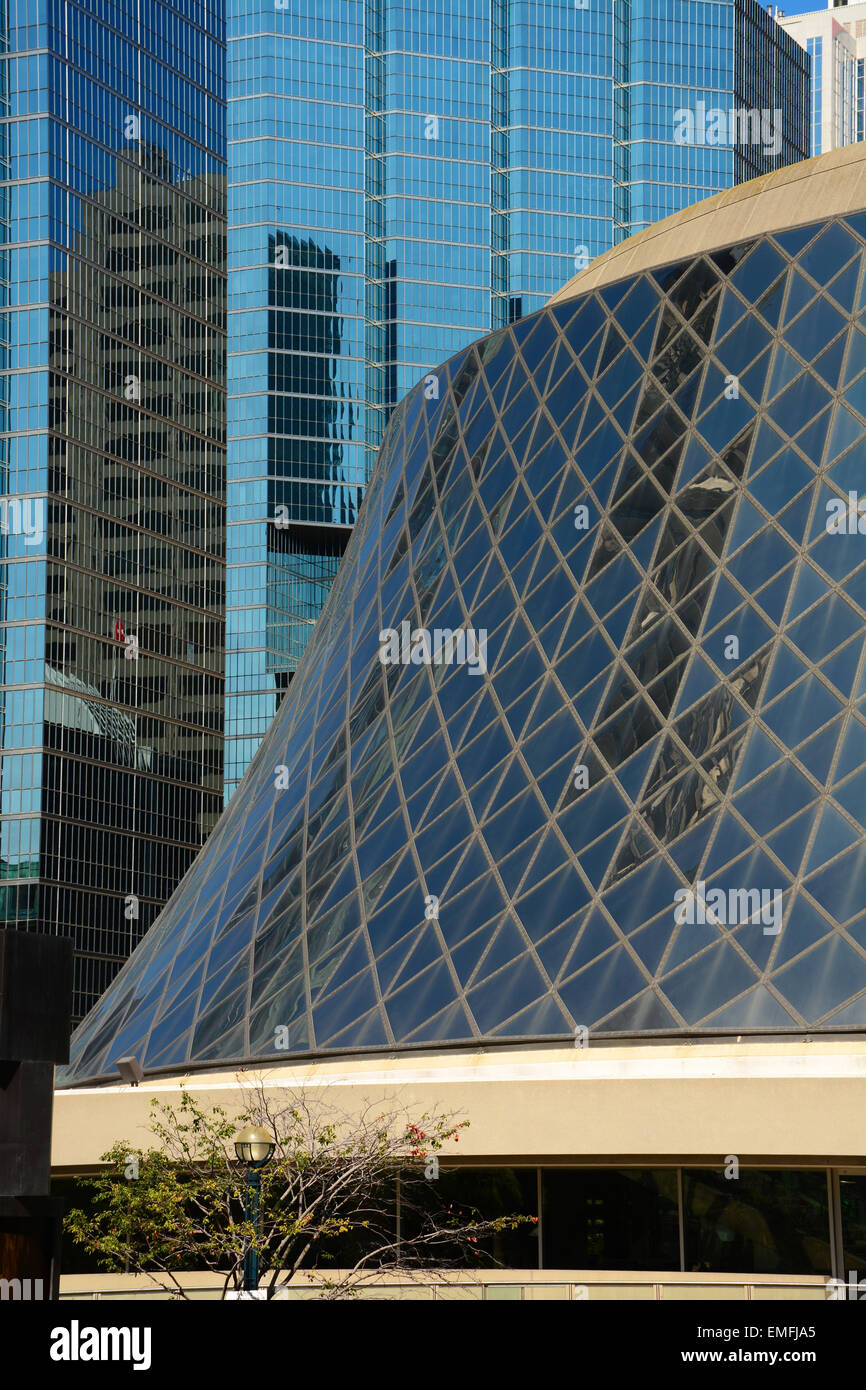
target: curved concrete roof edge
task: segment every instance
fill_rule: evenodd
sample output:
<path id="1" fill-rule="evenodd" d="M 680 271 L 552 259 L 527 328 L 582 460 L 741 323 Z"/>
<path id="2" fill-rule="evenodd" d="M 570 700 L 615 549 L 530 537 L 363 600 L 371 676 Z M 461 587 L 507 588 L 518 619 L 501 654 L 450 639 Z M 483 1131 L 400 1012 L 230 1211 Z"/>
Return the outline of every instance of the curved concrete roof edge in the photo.
<path id="1" fill-rule="evenodd" d="M 606 252 L 566 283 L 548 302 L 553 305 L 645 270 L 736 243 L 751 237 L 804 224 L 826 217 L 866 210 L 866 142 L 861 142 L 785 167 L 702 200 L 641 231 Z"/>

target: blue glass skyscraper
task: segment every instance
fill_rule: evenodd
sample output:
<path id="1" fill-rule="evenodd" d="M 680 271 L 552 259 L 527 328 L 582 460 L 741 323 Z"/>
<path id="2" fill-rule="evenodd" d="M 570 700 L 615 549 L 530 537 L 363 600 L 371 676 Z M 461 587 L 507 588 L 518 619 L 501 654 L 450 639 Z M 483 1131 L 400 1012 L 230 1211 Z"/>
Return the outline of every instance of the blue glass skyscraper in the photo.
<path id="1" fill-rule="evenodd" d="M 2 383 L 8 403 L 0 434 L 0 734 L 2 749 L 0 925 L 73 936 L 76 949 L 75 1014 L 85 1013 L 144 934 L 207 836 L 221 804 L 224 574 L 225 404 L 225 22 L 217 0 L 138 0 L 132 7 L 108 0 L 10 0 L 3 8 L 4 45 L 0 73 L 9 104 L 1 119 L 9 287 Z"/>
<path id="2" fill-rule="evenodd" d="M 623 238 L 684 205 L 809 154 L 809 58 L 755 0 L 540 0 L 395 0 L 230 0 L 228 25 L 229 97 L 229 389 L 226 794 L 233 792 L 288 686 L 340 562 L 389 413 L 432 366 L 484 333 L 539 308 L 566 277 Z"/>

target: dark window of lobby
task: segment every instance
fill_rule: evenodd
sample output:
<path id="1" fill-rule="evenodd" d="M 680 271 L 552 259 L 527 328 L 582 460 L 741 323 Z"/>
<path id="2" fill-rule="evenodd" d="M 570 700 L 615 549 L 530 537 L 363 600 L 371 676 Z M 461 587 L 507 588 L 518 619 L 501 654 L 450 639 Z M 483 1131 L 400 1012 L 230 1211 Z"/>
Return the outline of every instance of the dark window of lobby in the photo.
<path id="1" fill-rule="evenodd" d="M 686 1271 L 732 1273 L 830 1274 L 831 1270 L 830 1223 L 826 1172 L 822 1170 L 774 1170 L 740 1169 L 739 1178 L 726 1179 L 722 1170 L 683 1170 L 684 1263 Z"/>
<path id="2" fill-rule="evenodd" d="M 724 1169 L 628 1169 L 564 1167 L 443 1166 L 437 1179 L 413 1184 L 401 1204 L 400 1229 L 406 1239 L 420 1230 L 429 1206 L 438 1226 L 521 1215 L 538 1219 L 501 1231 L 479 1243 L 478 1258 L 468 1258 L 464 1247 L 438 1242 L 431 1261 L 457 1267 L 555 1270 L 642 1271 L 742 1274 L 831 1275 L 832 1271 L 827 1170 L 740 1169 L 738 1178 L 725 1179 Z M 839 1176 L 845 1271 L 866 1269 L 866 1173 Z M 363 1253 L 364 1240 L 355 1236 L 330 1239 L 307 1263 L 324 1269 L 342 1267 Z M 62 1261 L 63 1273 L 91 1272 L 97 1265 L 66 1236 Z M 55 1179 L 52 1190 L 73 1206 L 88 1205 L 87 1184 Z"/>
<path id="3" fill-rule="evenodd" d="M 677 1170 L 630 1170 L 550 1168 L 542 1170 L 542 1230 L 543 1264 L 544 1269 L 651 1270 L 680 1270 Z"/>
<path id="4" fill-rule="evenodd" d="M 467 1259 L 465 1247 L 439 1245 L 436 1252 L 443 1264 L 464 1267 L 501 1265 L 506 1268 L 538 1268 L 538 1172 L 537 1168 L 485 1167 L 450 1168 L 441 1167 L 438 1178 L 421 1185 L 414 1181 L 411 1187 L 411 1207 L 403 1204 L 401 1228 L 406 1237 L 416 1237 L 422 1228 L 426 1212 L 431 1214 L 440 1228 L 476 1221 L 490 1221 L 518 1216 L 531 1218 L 510 1229 L 505 1228 L 479 1240 L 477 1260 Z"/>
<path id="5" fill-rule="evenodd" d="M 843 1258 L 841 1273 L 844 1278 L 850 1270 L 863 1271 L 866 1267 L 866 1175 L 841 1175 L 839 1181 Z"/>

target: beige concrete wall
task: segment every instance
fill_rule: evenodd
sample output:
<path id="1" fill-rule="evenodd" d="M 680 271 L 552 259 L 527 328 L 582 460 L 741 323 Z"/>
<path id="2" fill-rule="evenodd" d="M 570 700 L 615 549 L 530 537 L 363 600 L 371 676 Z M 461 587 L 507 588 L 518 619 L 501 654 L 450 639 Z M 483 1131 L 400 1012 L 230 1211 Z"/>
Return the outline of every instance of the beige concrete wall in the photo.
<path id="1" fill-rule="evenodd" d="M 863 210 L 866 205 L 866 142 L 862 142 L 783 168 L 706 199 L 656 223 L 598 257 L 551 298 L 550 304 L 561 303 L 585 292 L 636 273 L 754 237 L 823 218 Z"/>
<path id="2" fill-rule="evenodd" d="M 232 1113 L 240 1108 L 242 1092 L 260 1080 L 272 1091 L 299 1090 L 349 1114 L 367 1104 L 403 1107 L 413 1118 L 432 1109 L 469 1119 L 470 1125 L 446 1156 L 463 1159 L 642 1161 L 647 1158 L 717 1162 L 729 1153 L 745 1160 L 857 1163 L 866 1161 L 866 1040 L 602 1046 L 582 1050 L 557 1046 L 406 1054 L 388 1059 L 372 1056 L 276 1065 L 263 1071 L 221 1072 L 151 1080 L 136 1088 L 120 1085 L 60 1091 L 56 1093 L 52 1161 L 56 1174 L 98 1166 L 101 1154 L 118 1140 L 145 1145 L 151 1098 L 177 1099 L 181 1085 Z"/>
<path id="3" fill-rule="evenodd" d="M 444 1273 L 378 1273 L 360 1289 L 363 1297 L 427 1300 L 519 1298 L 523 1300 L 661 1301 L 698 1300 L 827 1300 L 827 1281 L 821 1275 L 742 1275 L 681 1273 L 670 1271 L 608 1271 L 500 1269 L 487 1268 Z M 61 1275 L 60 1295 L 63 1300 L 112 1300 L 168 1298 L 146 1276 L 133 1274 Z M 187 1297 L 197 1301 L 221 1298 L 222 1282 L 216 1275 L 204 1271 L 176 1276 Z M 314 1276 L 301 1272 L 290 1280 L 288 1297 L 318 1296 Z"/>

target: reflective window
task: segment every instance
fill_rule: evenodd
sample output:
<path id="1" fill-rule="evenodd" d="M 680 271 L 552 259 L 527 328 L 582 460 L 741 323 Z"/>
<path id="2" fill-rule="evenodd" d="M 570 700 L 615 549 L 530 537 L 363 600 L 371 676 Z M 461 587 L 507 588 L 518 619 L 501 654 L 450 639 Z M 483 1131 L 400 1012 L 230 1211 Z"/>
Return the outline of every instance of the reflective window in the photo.
<path id="1" fill-rule="evenodd" d="M 683 1169 L 683 1209 L 686 1270 L 740 1273 L 831 1274 L 827 1177 L 824 1171 L 740 1169 L 738 1178 L 726 1178 L 722 1172 L 705 1169 Z"/>
<path id="2" fill-rule="evenodd" d="M 595 1269 L 680 1270 L 680 1253 L 676 1170 L 616 1170 L 543 1168 L 542 1173 L 542 1233 L 544 1269 Z"/>

